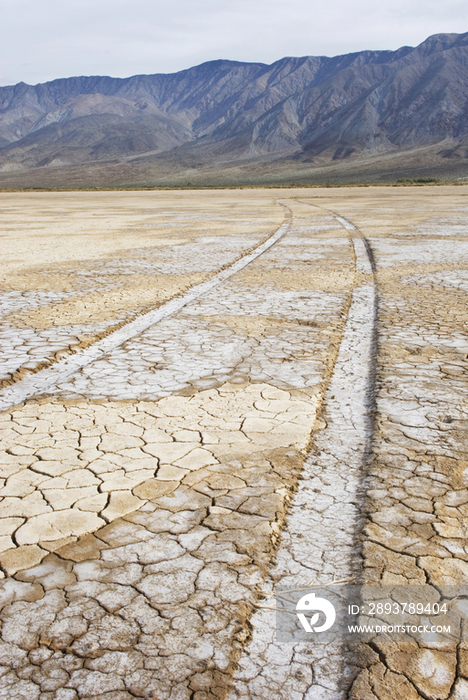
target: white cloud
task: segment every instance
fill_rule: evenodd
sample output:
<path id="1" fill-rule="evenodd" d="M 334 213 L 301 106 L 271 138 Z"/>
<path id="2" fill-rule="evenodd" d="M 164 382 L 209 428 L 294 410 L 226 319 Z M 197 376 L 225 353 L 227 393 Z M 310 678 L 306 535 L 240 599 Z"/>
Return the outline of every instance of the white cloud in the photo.
<path id="1" fill-rule="evenodd" d="M 366 49 L 394 49 L 404 45 L 416 45 L 432 34 L 442 32 L 463 32 L 468 30 L 468 3 L 448 0 L 443 4 L 438 0 L 387 0 L 386 4 L 371 0 L 254 0 L 159 0 L 0 0 L 0 86 L 23 81 L 33 83 L 74 75 L 110 75 L 123 77 L 139 73 L 172 72 L 217 58 L 270 63 L 286 55 L 333 55 Z"/>

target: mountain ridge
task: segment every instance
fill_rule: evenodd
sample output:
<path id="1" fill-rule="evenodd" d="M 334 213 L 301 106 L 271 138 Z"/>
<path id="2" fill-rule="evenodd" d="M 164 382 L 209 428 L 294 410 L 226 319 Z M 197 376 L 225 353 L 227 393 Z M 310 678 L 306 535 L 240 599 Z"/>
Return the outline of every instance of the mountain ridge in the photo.
<path id="1" fill-rule="evenodd" d="M 332 57 L 320 56 L 284 57 L 270 65 L 218 59 L 171 74 L 138 75 L 123 79 L 104 76 L 83 76 L 60 78 L 33 86 L 24 83 L 0 88 L 0 183 L 21 182 L 21 173 L 33 180 L 46 168 L 91 171 L 96 164 L 145 161 L 146 177 L 157 179 L 162 162 L 167 175 L 185 172 L 187 158 L 197 163 L 200 170 L 248 160 L 252 171 L 258 165 L 279 162 L 292 172 L 299 167 L 338 166 L 340 162 L 375 156 L 376 162 L 383 154 L 441 145 L 429 158 L 436 169 L 465 165 L 468 142 L 468 34 L 435 34 L 416 47 L 402 47 L 394 51 L 364 51 Z"/>

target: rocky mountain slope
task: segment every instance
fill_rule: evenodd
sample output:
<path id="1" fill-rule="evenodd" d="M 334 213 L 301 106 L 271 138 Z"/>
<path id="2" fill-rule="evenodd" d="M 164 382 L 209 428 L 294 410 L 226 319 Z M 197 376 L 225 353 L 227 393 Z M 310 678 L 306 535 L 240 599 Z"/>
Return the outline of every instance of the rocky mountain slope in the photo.
<path id="1" fill-rule="evenodd" d="M 430 148 L 431 158 L 447 163 L 465 163 L 468 151 L 468 34 L 435 34 L 416 48 L 404 47 L 396 51 L 365 51 L 331 58 L 321 57 L 284 58 L 271 65 L 218 60 L 173 74 L 140 75 L 125 79 L 102 77 L 75 77 L 32 86 L 21 84 L 0 88 L 0 181 L 34 170 L 91 167 L 95 164 L 128 163 L 146 159 L 146 172 L 163 169 L 167 175 L 190 166 L 194 170 L 215 166 L 222 171 L 228 164 L 248 162 L 252 169 L 271 162 L 287 162 L 290 168 L 313 167 L 372 156 L 377 160 L 387 154 L 397 154 L 408 149 Z"/>

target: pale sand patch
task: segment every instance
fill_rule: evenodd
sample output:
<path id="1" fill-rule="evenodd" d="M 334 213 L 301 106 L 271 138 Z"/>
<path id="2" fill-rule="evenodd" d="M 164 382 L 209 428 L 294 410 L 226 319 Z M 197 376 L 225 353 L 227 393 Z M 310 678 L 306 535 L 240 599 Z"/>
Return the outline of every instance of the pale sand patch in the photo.
<path id="1" fill-rule="evenodd" d="M 33 312 L 13 315 L 15 324 L 19 326 L 28 325 L 38 328 L 75 324 L 95 323 L 111 319 L 124 310 L 141 310 L 158 305 L 185 291 L 192 286 L 201 282 L 207 278 L 207 274 L 195 273 L 194 274 L 176 275 L 146 276 L 138 275 L 116 276 L 115 284 L 120 288 L 103 294 L 98 292 L 92 292 L 52 306 L 43 307 Z"/>
<path id="2" fill-rule="evenodd" d="M 131 250 L 162 245 L 162 241 L 175 245 L 184 240 L 193 240 L 211 234 L 231 236 L 234 232 L 249 232 L 249 226 L 242 225 L 245 220 L 258 231 L 266 233 L 280 224 L 283 218 L 283 210 L 275 204 L 275 194 L 231 191 L 181 192 L 159 192 L 0 193 L 4 237 L 2 243 L 3 275 L 7 281 L 12 275 L 37 269 L 44 265 L 57 266 L 85 260 L 93 261 L 117 257 L 119 260 Z"/>
<path id="3" fill-rule="evenodd" d="M 349 290 L 353 285 L 355 273 L 352 265 L 343 265 L 326 269 L 318 269 L 311 266 L 310 271 L 281 269 L 277 270 L 246 269 L 237 278 L 241 284 L 248 286 L 256 286 L 270 285 L 277 289 L 286 289 L 294 291 L 323 290 L 332 290 L 337 292 Z"/>

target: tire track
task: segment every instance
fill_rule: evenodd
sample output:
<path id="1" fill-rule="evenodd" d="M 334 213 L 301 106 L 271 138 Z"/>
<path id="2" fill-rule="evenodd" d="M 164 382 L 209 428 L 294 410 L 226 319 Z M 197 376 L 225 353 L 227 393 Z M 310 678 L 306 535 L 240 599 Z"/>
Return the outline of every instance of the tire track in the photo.
<path id="1" fill-rule="evenodd" d="M 323 417 L 327 427 L 314 435 L 313 448 L 305 463 L 298 491 L 290 508 L 275 566 L 264 586 L 265 604 L 260 607 L 251 620 L 252 634 L 250 643 L 241 656 L 229 700 L 244 698 L 259 700 L 267 696 L 287 700 L 339 700 L 346 697 L 347 691 L 358 671 L 348 659 L 341 639 L 337 637 L 332 644 L 320 644 L 320 638 L 310 643 L 283 644 L 275 641 L 275 589 L 277 585 L 295 587 L 328 584 L 334 580 L 358 579 L 361 571 L 360 540 L 366 469 L 372 450 L 378 299 L 374 273 L 375 265 L 369 244 L 354 224 L 330 211 L 350 234 L 355 253 L 358 283 L 353 291 L 348 315 L 333 372 L 325 393 Z"/>
<path id="2" fill-rule="evenodd" d="M 0 391 L 0 411 L 4 411 L 36 395 L 44 393 L 56 384 L 87 365 L 99 359 L 128 340 L 140 334 L 151 326 L 166 318 L 172 316 L 188 304 L 209 292 L 232 276 L 239 272 L 279 241 L 288 231 L 291 221 L 291 211 L 286 205 L 280 204 L 285 209 L 285 219 L 282 225 L 265 241 L 251 252 L 216 274 L 212 278 L 193 287 L 186 292 L 179 296 L 128 323 L 84 350 L 58 361 L 54 365 L 27 376 L 13 384 Z"/>

